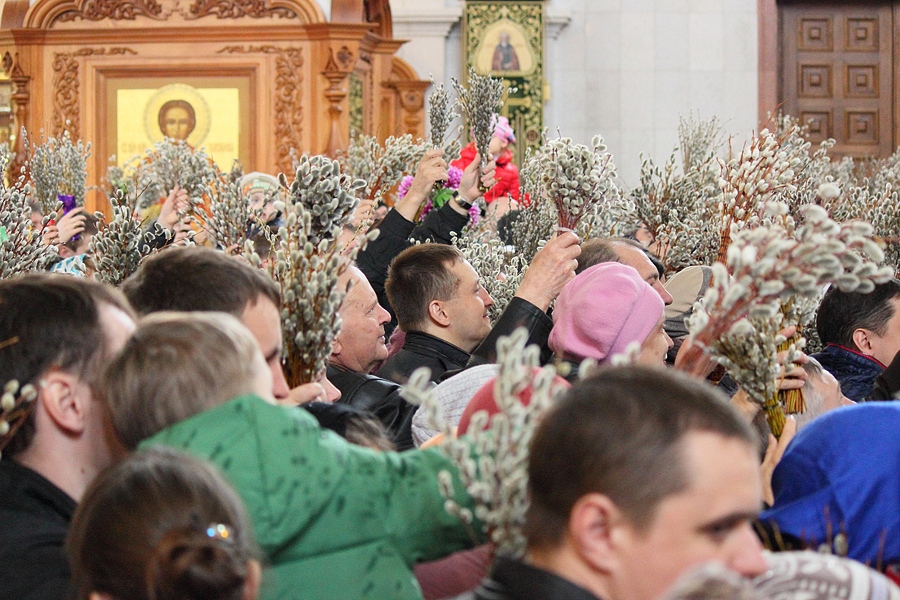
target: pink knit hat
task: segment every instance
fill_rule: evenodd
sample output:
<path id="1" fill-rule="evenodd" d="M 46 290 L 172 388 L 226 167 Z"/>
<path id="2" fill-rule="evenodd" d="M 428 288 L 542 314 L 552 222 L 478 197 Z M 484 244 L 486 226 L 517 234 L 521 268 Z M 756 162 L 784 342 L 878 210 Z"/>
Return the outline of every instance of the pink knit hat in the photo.
<path id="1" fill-rule="evenodd" d="M 549 338 L 549 347 L 558 354 L 581 358 L 592 358 L 602 362 L 607 361 L 614 355 L 623 353 L 632 342 L 643 343 L 658 324 L 664 312 L 664 304 L 658 293 L 642 279 L 634 268 L 617 263 L 601 263 L 585 270 L 565 286 L 556 301 L 553 313 L 554 325 Z"/>

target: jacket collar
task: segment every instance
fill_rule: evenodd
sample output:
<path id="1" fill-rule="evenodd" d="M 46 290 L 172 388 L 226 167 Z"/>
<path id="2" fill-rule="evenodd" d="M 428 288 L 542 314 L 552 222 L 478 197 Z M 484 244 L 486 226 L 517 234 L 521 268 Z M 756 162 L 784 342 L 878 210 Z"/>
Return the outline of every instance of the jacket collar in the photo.
<path id="1" fill-rule="evenodd" d="M 0 462 L 0 500 L 12 504 L 30 499 L 46 507 L 66 520 L 70 521 L 74 513 L 76 506 L 75 500 L 51 482 L 37 472 L 5 456 Z"/>
<path id="2" fill-rule="evenodd" d="M 574 600 L 600 600 L 587 590 L 555 574 L 520 561 L 503 558 L 498 558 L 491 575 L 491 579 L 502 586 L 507 593 L 507 597 L 519 600 L 541 600 L 545 599 Z"/>
<path id="3" fill-rule="evenodd" d="M 829 343 L 826 347 L 826 352 L 837 353 L 837 351 L 841 351 L 857 357 L 856 363 L 861 364 L 866 364 L 866 362 L 875 363 L 882 371 L 887 367 L 876 359 L 857 350 L 833 343 Z"/>
<path id="4" fill-rule="evenodd" d="M 406 338 L 403 346 L 400 351 L 405 350 L 421 354 L 432 355 L 437 354 L 456 364 L 465 365 L 468 361 L 471 355 L 467 352 L 458 347 L 435 336 L 424 332 L 416 331 L 411 331 L 406 333 Z"/>

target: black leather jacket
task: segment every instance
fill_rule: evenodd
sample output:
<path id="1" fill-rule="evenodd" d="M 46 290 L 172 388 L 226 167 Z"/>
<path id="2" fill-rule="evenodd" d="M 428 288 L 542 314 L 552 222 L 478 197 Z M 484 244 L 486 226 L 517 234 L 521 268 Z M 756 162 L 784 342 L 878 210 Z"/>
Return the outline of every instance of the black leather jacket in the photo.
<path id="1" fill-rule="evenodd" d="M 77 503 L 72 498 L 38 473 L 4 456 L 0 463 L 0 562 L 3 578 L 0 584 L 0 600 L 63 600 L 69 597 L 70 572 L 64 549 L 66 534 Z"/>
<path id="2" fill-rule="evenodd" d="M 379 376 L 401 384 L 405 384 L 413 372 L 420 367 L 428 367 L 431 372 L 431 381 L 437 383 L 447 371 L 457 371 L 465 368 L 471 356 L 469 353 L 454 345 L 427 333 L 416 331 L 406 332 L 406 336 L 402 349 L 383 363 L 375 373 Z"/>
<path id="3" fill-rule="evenodd" d="M 326 369 L 328 380 L 341 391 L 342 395 L 338 402 L 345 403 L 373 414 L 385 427 L 395 446 L 398 451 L 414 448 L 411 430 L 412 417 L 417 407 L 406 402 L 401 396 L 402 387 L 397 383 L 372 375 L 353 372 L 330 362 Z"/>
<path id="4" fill-rule="evenodd" d="M 548 364 L 552 358 L 553 354 L 548 345 L 549 335 L 553 325 L 552 319 L 542 310 L 528 301 L 518 297 L 513 297 L 488 335 L 473 352 L 466 367 L 497 362 L 497 342 L 501 336 L 507 336 L 520 327 L 524 327 L 528 332 L 528 343 L 538 345 L 540 349 L 540 360 L 542 365 Z"/>
<path id="5" fill-rule="evenodd" d="M 497 362 L 496 347 L 499 337 L 509 335 L 519 327 L 526 327 L 529 336 L 528 343 L 538 345 L 541 349 L 541 362 L 546 365 L 553 357 L 548 345 L 549 335 L 553 325 L 552 319 L 540 309 L 524 299 L 513 297 L 492 330 L 471 355 L 463 350 L 436 337 L 422 332 L 408 332 L 402 349 L 384 363 L 377 371 L 377 375 L 398 383 L 405 383 L 416 368 L 424 366 L 431 369 L 431 380 L 436 383 L 451 376 L 465 368 Z"/>
<path id="6" fill-rule="evenodd" d="M 498 558 L 491 574 L 475 592 L 474 599 L 480 600 L 599 600 L 595 595 L 563 578 L 549 572 L 516 560 Z"/>

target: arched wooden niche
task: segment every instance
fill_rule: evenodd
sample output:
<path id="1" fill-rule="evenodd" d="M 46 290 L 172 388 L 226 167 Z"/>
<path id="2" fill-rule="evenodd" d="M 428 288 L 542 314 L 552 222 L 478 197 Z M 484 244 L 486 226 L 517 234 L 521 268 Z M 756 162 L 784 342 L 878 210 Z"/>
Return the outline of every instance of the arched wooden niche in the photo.
<path id="1" fill-rule="evenodd" d="M 315 0 L 39 0 L 29 7 L 28 0 L 7 0 L 0 21 L 0 67 L 12 83 L 15 121 L 36 136 L 41 129 L 53 135 L 65 129 L 94 145 L 88 185 L 98 185 L 107 170 L 109 156 L 140 149 L 122 141 L 122 134 L 143 128 L 147 136 L 161 136 L 163 110 L 149 101 L 135 109 L 136 96 L 179 86 L 202 90 L 230 90 L 229 102 L 199 98 L 191 136 L 203 125 L 217 132 L 216 124 L 228 123 L 231 146 L 246 170 L 274 172 L 291 170 L 291 152 L 334 153 L 348 144 L 351 117 L 360 132 L 385 136 L 403 132 L 424 133 L 424 108 L 408 91 L 428 87 L 407 64 L 398 70 L 395 54 L 403 41 L 392 40 L 388 0 L 360 3 L 356 19 L 345 1 L 335 0 L 330 23 Z M 20 158 L 23 149 L 19 138 L 16 149 Z"/>

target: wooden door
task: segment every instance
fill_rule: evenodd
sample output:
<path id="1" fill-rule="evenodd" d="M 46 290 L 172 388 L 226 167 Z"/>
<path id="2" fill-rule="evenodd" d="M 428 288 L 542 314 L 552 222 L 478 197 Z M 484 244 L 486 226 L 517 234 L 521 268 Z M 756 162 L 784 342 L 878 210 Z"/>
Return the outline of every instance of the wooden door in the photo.
<path id="1" fill-rule="evenodd" d="M 845 2 L 805 2 L 780 4 L 780 24 L 782 55 L 780 80 L 784 111 L 801 119 L 809 128 L 809 137 L 814 143 L 830 137 L 836 140 L 834 154 L 856 156 L 889 156 L 897 143 L 894 121 L 895 85 L 893 71 L 893 2 Z"/>

